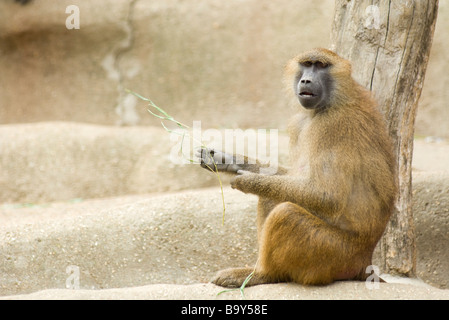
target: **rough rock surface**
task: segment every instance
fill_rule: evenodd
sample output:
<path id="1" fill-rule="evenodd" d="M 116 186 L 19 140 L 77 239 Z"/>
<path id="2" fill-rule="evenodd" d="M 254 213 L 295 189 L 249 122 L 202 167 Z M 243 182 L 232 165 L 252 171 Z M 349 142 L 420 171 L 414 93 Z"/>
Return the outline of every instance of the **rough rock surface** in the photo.
<path id="1" fill-rule="evenodd" d="M 324 287 L 309 287 L 293 284 L 272 284 L 246 288 L 244 291 L 245 299 L 253 300 L 449 300 L 449 291 L 412 284 L 406 284 L 380 283 L 378 289 L 367 289 L 364 282 L 340 282 Z M 242 298 L 238 291 L 217 295 L 223 288 L 210 284 L 175 285 L 171 284 L 159 284 L 128 288 L 97 290 L 84 290 L 50 289 L 26 295 L 0 297 L 0 299 L 75 299 L 130 299 L 134 300 L 141 299 L 192 300 L 216 300 L 228 299 L 237 300 Z"/>
<path id="2" fill-rule="evenodd" d="M 23 7 L 12 0 L 0 1 L 0 123 L 13 123 L 43 121 L 70 121 L 102 124 L 159 125 L 158 120 L 148 116 L 145 105 L 127 94 L 123 89 L 128 88 L 149 97 L 183 121 L 191 124 L 193 118 L 213 126 L 238 127 L 285 127 L 285 117 L 293 111 L 286 103 L 282 80 L 283 68 L 287 60 L 300 52 L 317 46 L 328 47 L 335 0 L 310 1 L 306 0 L 228 0 L 186 1 L 176 0 L 154 1 L 132 0 L 98 1 L 76 0 L 80 13 L 80 29 L 66 29 L 67 7 L 74 4 L 72 0 L 35 0 Z M 446 45 L 449 29 L 449 4 L 441 1 L 431 56 L 417 119 L 417 134 L 449 137 L 449 110 L 446 106 L 449 100 Z"/>
<path id="3" fill-rule="evenodd" d="M 182 285 L 207 282 L 214 272 L 224 267 L 254 265 L 256 258 L 255 197 L 225 188 L 224 193 L 226 208 L 224 225 L 222 225 L 222 206 L 220 188 L 213 188 L 156 196 L 138 196 L 91 201 L 69 204 L 54 204 L 48 208 L 28 208 L 4 210 L 5 223 L 0 236 L 2 260 L 6 262 L 0 267 L 0 295 L 8 295 L 26 293 L 53 288 L 65 288 L 70 277 L 69 266 L 78 267 L 80 289 L 102 289 L 141 286 L 164 283 L 172 284 L 162 291 L 160 286 L 142 287 L 141 297 L 167 298 L 167 292 L 173 292 L 173 298 L 180 298 L 189 293 L 195 298 L 212 298 L 213 287 L 201 285 L 186 288 Z M 427 196 L 433 186 L 448 178 L 440 176 L 415 182 L 418 188 L 426 192 L 416 191 L 416 204 L 433 202 L 432 209 L 417 213 L 418 270 L 420 277 L 432 284 L 447 288 L 447 270 L 449 266 L 446 235 L 448 234 L 447 189 L 442 198 L 429 200 Z M 83 291 L 50 291 L 43 293 L 41 297 L 66 298 L 100 297 L 133 298 L 139 290 L 125 289 L 98 293 Z M 447 291 L 439 291 L 434 288 L 416 288 L 412 285 L 409 289 L 393 286 L 391 293 L 383 298 L 426 298 L 445 297 Z M 316 289 L 310 293 L 326 300 L 328 294 L 341 297 L 356 296 L 354 292 L 341 292 L 340 288 L 349 288 L 348 285 L 334 286 L 335 292 Z M 294 285 L 275 285 L 266 289 L 277 291 L 292 287 L 283 297 L 295 299 L 295 290 L 306 290 Z M 358 293 L 365 298 L 370 298 L 371 293 Z M 416 292 L 409 297 L 409 290 Z M 358 288 L 364 288 L 359 284 L 353 284 Z M 372 297 L 381 297 L 379 292 Z M 38 294 L 29 298 L 39 298 Z M 261 297 L 256 293 L 255 298 Z"/>

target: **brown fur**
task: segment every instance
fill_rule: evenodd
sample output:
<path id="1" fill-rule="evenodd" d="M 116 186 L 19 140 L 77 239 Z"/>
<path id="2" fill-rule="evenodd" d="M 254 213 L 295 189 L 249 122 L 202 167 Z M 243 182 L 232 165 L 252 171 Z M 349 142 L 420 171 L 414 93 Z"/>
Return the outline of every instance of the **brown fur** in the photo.
<path id="1" fill-rule="evenodd" d="M 300 107 L 300 112 L 292 118 L 289 126 L 291 167 L 286 174 L 269 176 L 253 173 L 238 175 L 232 181 L 233 188 L 259 196 L 258 219 L 259 257 L 254 276 L 247 285 L 291 281 L 303 284 L 319 285 L 345 279 L 363 280 L 368 276 L 365 272 L 366 267 L 371 264 L 372 253 L 386 226 L 393 208 L 397 190 L 395 169 L 396 165 L 391 143 L 383 118 L 369 92 L 352 79 L 350 63 L 329 50 L 316 49 L 300 55 L 290 61 L 286 68 L 286 75 L 291 85 L 299 70 L 299 62 L 318 61 L 331 65 L 329 71 L 335 84 L 330 107 L 323 111 L 309 110 Z M 240 286 L 253 269 L 249 268 L 221 270 L 212 282 L 224 286 Z"/>

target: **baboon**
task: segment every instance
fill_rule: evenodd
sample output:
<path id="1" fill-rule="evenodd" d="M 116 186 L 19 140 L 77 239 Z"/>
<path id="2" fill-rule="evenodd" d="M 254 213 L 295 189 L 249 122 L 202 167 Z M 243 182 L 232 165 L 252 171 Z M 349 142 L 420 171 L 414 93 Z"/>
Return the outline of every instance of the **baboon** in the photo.
<path id="1" fill-rule="evenodd" d="M 253 270 L 253 276 L 246 286 L 277 282 L 293 282 L 309 285 L 325 285 L 337 280 L 363 280 L 367 279 L 366 269 L 371 263 L 373 250 L 383 233 L 392 211 L 397 193 L 396 162 L 390 137 L 383 117 L 370 93 L 351 77 L 351 63 L 331 51 L 319 48 L 301 54 L 290 61 L 285 69 L 285 75 L 302 107 L 289 123 L 290 147 L 290 169 L 281 168 L 276 175 L 266 175 L 259 173 L 261 165 L 235 162 L 238 156 L 203 148 L 199 154 L 203 167 L 236 174 L 231 181 L 232 188 L 259 196 L 257 220 L 258 228 L 259 258 L 255 268 L 240 268 L 221 270 L 211 282 L 224 287 L 239 287 Z"/>

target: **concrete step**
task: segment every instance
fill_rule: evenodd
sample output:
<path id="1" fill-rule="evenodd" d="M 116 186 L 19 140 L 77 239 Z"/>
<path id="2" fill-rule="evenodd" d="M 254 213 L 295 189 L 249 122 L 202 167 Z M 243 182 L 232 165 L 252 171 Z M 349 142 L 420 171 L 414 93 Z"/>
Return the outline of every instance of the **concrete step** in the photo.
<path id="1" fill-rule="evenodd" d="M 24 220 L 14 219 L 0 229 L 0 250 L 4 263 L 0 267 L 0 295 L 22 294 L 52 288 L 65 288 L 75 266 L 78 271 L 80 289 L 101 289 L 140 286 L 163 283 L 176 284 L 190 284 L 207 282 L 217 270 L 229 267 L 254 265 L 257 255 L 255 212 L 257 200 L 256 196 L 246 195 L 226 187 L 224 191 L 226 210 L 223 224 L 222 194 L 219 188 L 205 189 L 137 198 L 127 198 L 98 200 L 54 206 L 52 215 L 48 213 L 48 208 L 17 208 L 15 214 L 19 215 L 24 211 Z M 449 261 L 447 249 L 447 236 L 449 229 L 447 189 L 441 190 L 441 181 L 447 181 L 448 176 L 439 174 L 416 181 L 415 216 L 417 239 L 419 276 L 425 281 L 441 288 L 447 288 Z M 441 192 L 438 201 L 429 200 L 429 194 L 436 194 L 437 189 Z"/>
<path id="2" fill-rule="evenodd" d="M 217 270 L 230 267 L 255 265 L 257 251 L 255 217 L 257 198 L 230 189 L 227 178 L 223 177 L 226 211 L 223 225 L 222 194 L 215 177 L 196 166 L 175 166 L 167 158 L 171 148 L 169 136 L 163 129 L 148 127 L 110 127 L 72 123 L 39 123 L 32 124 L 0 126 L 0 179 L 2 203 L 0 207 L 0 261 L 0 296 L 30 293 L 48 289 L 64 289 L 75 272 L 79 272 L 79 290 L 96 290 L 91 292 L 78 291 L 66 294 L 96 294 L 97 290 L 162 284 L 182 285 L 175 290 L 184 291 L 187 285 L 207 282 Z M 418 255 L 418 276 L 427 283 L 445 289 L 449 288 L 449 253 L 447 249 L 449 242 L 449 171 L 432 172 L 428 169 L 446 169 L 447 145 L 418 141 L 415 148 L 414 179 L 414 206 Z M 284 147 L 285 141 L 279 143 Z"/>
<path id="3" fill-rule="evenodd" d="M 66 122 L 43 122 L 45 123 L 0 125 L 0 203 L 36 203 L 110 197 L 144 193 L 166 192 L 220 185 L 213 174 L 208 174 L 197 165 L 180 165 L 171 161 L 171 156 L 179 152 L 180 136 L 173 136 L 160 127 L 127 127 L 105 126 Z"/>
<path id="4" fill-rule="evenodd" d="M 380 283 L 378 288 L 368 289 L 364 282 L 338 282 L 328 286 L 308 287 L 295 284 L 273 284 L 244 288 L 244 297 L 248 300 L 445 300 L 449 299 L 449 290 L 443 290 L 432 287 L 426 287 L 412 282 L 408 284 L 388 283 Z M 40 299 L 51 300 L 87 299 L 142 300 L 157 299 L 172 300 L 237 300 L 242 299 L 239 290 L 216 295 L 224 289 L 210 283 L 204 284 L 181 285 L 169 284 L 157 284 L 138 287 L 95 290 L 82 290 L 52 289 L 44 290 L 30 294 L 0 297 L 0 300 Z M 181 313 L 181 309 L 175 311 Z M 189 303 L 186 301 L 186 308 Z"/>

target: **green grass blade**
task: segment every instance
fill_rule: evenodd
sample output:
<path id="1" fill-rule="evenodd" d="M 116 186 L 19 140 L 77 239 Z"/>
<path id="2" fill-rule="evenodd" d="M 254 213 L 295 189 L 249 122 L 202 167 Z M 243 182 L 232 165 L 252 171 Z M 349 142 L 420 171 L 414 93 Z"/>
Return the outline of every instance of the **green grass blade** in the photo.
<path id="1" fill-rule="evenodd" d="M 152 100 L 141 95 L 128 89 L 125 89 L 126 92 L 133 95 L 142 100 L 148 102 L 148 106 L 154 108 L 158 113 L 155 112 L 150 109 L 147 109 L 150 114 L 160 119 L 161 119 L 161 125 L 167 132 L 176 134 L 182 136 L 181 148 L 180 151 L 184 158 L 183 149 L 183 143 L 185 138 L 186 132 L 180 133 L 168 128 L 164 123 L 164 121 L 169 121 L 177 125 L 181 129 L 185 131 L 190 128 L 190 127 L 176 120 L 163 109 L 156 105 Z M 222 224 L 224 225 L 225 212 L 226 210 L 224 196 L 223 186 L 221 178 L 216 164 L 212 158 L 212 162 L 214 163 L 214 170 L 211 168 L 209 168 L 217 177 L 219 181 L 221 192 L 222 197 L 223 213 Z M 187 158 L 190 163 L 197 163 L 192 159 Z M 204 144 L 200 142 L 201 146 L 205 148 Z"/>

